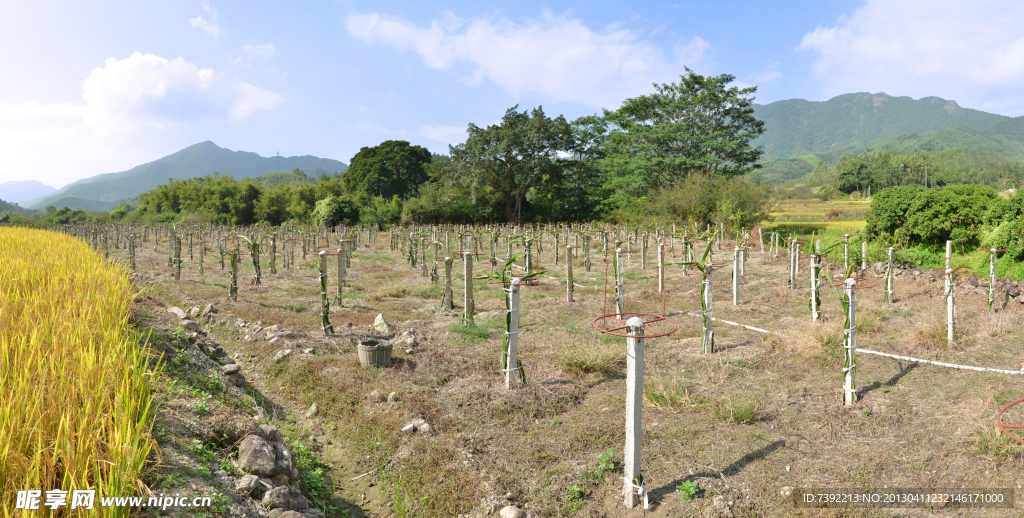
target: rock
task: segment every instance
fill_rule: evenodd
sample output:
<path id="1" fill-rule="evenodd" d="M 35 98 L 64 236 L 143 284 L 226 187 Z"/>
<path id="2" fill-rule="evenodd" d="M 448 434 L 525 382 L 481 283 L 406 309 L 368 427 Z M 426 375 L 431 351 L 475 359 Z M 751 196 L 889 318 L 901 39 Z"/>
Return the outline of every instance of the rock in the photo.
<path id="1" fill-rule="evenodd" d="M 258 324 L 250 324 L 250 326 L 248 327 L 250 335 L 255 336 L 261 331 L 264 330 L 262 326 Z"/>
<path id="2" fill-rule="evenodd" d="M 242 367 L 236 363 L 231 363 L 223 366 L 222 367 L 223 372 L 229 375 L 239 373 Z"/>
<path id="3" fill-rule="evenodd" d="M 278 442 L 282 440 L 282 437 L 280 432 L 275 426 L 267 424 L 261 424 L 259 427 L 260 433 L 267 441 Z"/>
<path id="4" fill-rule="evenodd" d="M 270 476 L 275 473 L 277 456 L 274 447 L 263 438 L 255 434 L 251 434 L 244 437 L 239 445 L 238 463 L 239 469 L 249 473 L 264 476 Z"/>
<path id="5" fill-rule="evenodd" d="M 176 306 L 173 306 L 166 309 L 168 312 L 173 314 L 179 318 L 180 321 L 188 317 L 185 312 Z"/>
<path id="6" fill-rule="evenodd" d="M 1007 289 L 1007 291 L 1010 297 L 1016 297 L 1020 295 L 1021 293 L 1021 289 L 1015 285 L 1010 285 Z"/>
<path id="7" fill-rule="evenodd" d="M 292 467 L 292 458 L 290 452 L 284 444 L 283 442 L 277 442 L 273 444 L 276 452 L 276 463 L 275 461 L 276 472 L 280 473 L 289 474 Z"/>
<path id="8" fill-rule="evenodd" d="M 373 402 L 383 402 L 385 399 L 385 397 L 380 390 L 375 389 L 367 395 L 367 399 Z"/>
<path id="9" fill-rule="evenodd" d="M 528 518 L 528 513 L 523 510 L 513 506 L 506 506 L 500 510 L 499 514 L 500 518 Z"/>
<path id="10" fill-rule="evenodd" d="M 432 433 L 433 431 L 432 427 L 422 418 L 417 418 L 419 419 L 414 419 L 404 427 L 403 427 L 402 431 L 408 433 L 414 432 L 425 433 Z"/>
<path id="11" fill-rule="evenodd" d="M 281 517 L 287 510 L 280 508 L 275 508 L 266 513 L 266 515 L 270 518 L 281 518 Z"/>
<path id="12" fill-rule="evenodd" d="M 406 349 L 405 352 L 407 354 L 413 354 L 414 350 L 410 348 L 411 349 Z"/>
<path id="13" fill-rule="evenodd" d="M 289 475 L 281 473 L 283 474 L 274 475 L 271 479 L 275 486 L 288 486 L 289 482 Z"/>
<path id="14" fill-rule="evenodd" d="M 281 341 L 279 337 L 274 336 L 274 337 L 270 339 L 268 343 L 270 344 L 274 344 L 279 342 Z"/>
<path id="15" fill-rule="evenodd" d="M 280 361 L 291 354 L 293 350 L 289 349 L 285 349 L 280 351 L 275 355 L 274 359 L 275 363 Z"/>
<path id="16" fill-rule="evenodd" d="M 196 319 L 200 316 L 201 312 L 201 308 L 197 307 L 194 307 L 189 310 L 188 314 L 190 319 Z"/>
<path id="17" fill-rule="evenodd" d="M 297 511 L 293 510 L 289 510 L 284 512 L 280 516 L 280 518 L 305 518 L 305 515 Z"/>
<path id="18" fill-rule="evenodd" d="M 229 474 L 224 470 L 218 470 L 213 473 L 214 477 L 221 478 L 225 478 L 229 477 Z"/>
<path id="19" fill-rule="evenodd" d="M 315 353 L 315 349 L 313 348 L 306 348 L 308 349 L 304 349 L 303 352 L 304 354 L 311 355 Z"/>
<path id="20" fill-rule="evenodd" d="M 351 322 L 347 322 L 345 325 L 346 328 L 351 328 L 353 327 L 353 323 Z"/>
<path id="21" fill-rule="evenodd" d="M 290 471 L 290 479 L 295 482 L 297 482 L 300 478 L 300 474 L 298 470 L 293 466 Z"/>
<path id="22" fill-rule="evenodd" d="M 416 339 L 411 336 L 405 339 L 405 343 L 406 347 L 411 348 L 415 347 L 417 343 L 416 344 Z"/>
<path id="23" fill-rule="evenodd" d="M 306 417 L 309 418 L 313 417 L 317 415 L 318 415 L 318 405 L 314 402 L 310 407 L 306 413 Z"/>
<path id="24" fill-rule="evenodd" d="M 277 336 L 282 337 L 290 337 L 294 336 L 294 332 L 289 330 L 284 330 L 286 331 L 281 331 L 277 333 Z"/>
<path id="25" fill-rule="evenodd" d="M 236 320 L 236 325 L 239 327 L 244 327 L 248 324 L 247 323 L 244 319 L 239 319 L 241 318 L 237 319 Z"/>
<path id="26" fill-rule="evenodd" d="M 390 402 L 395 402 L 399 399 L 396 392 L 392 392 L 388 395 L 387 400 Z"/>
<path id="27" fill-rule="evenodd" d="M 235 486 L 235 490 L 247 495 L 249 495 L 258 490 L 259 486 L 259 476 L 249 474 L 243 476 L 236 481 Z"/>
<path id="28" fill-rule="evenodd" d="M 788 498 L 792 495 L 794 488 L 790 486 L 785 486 L 781 488 L 780 493 L 782 497 Z"/>
<path id="29" fill-rule="evenodd" d="M 233 444 L 248 435 L 258 433 L 258 429 L 254 422 L 250 417 L 238 412 L 231 411 L 223 412 L 214 415 L 209 424 L 210 432 L 214 435 L 214 440 L 223 444 Z"/>
<path id="30" fill-rule="evenodd" d="M 239 373 L 227 376 L 228 381 L 230 385 L 240 387 L 245 384 L 245 378 Z"/>
<path id="31" fill-rule="evenodd" d="M 260 477 L 257 482 L 257 490 L 261 495 L 267 491 L 271 490 L 275 487 L 271 479 L 264 477 Z"/>
<path id="32" fill-rule="evenodd" d="M 206 316 L 216 312 L 213 307 L 212 303 L 207 303 L 204 307 L 201 312 L 201 316 Z"/>
<path id="33" fill-rule="evenodd" d="M 382 335 L 386 335 L 391 334 L 393 329 L 391 325 L 387 322 L 382 314 L 378 314 L 374 321 L 373 327 L 376 332 Z"/>
<path id="34" fill-rule="evenodd" d="M 285 486 L 279 486 L 267 491 L 261 502 L 263 506 L 269 509 L 281 508 L 284 509 L 290 509 L 291 505 L 291 498 L 289 494 L 289 488 Z"/>
<path id="35" fill-rule="evenodd" d="M 309 502 L 301 493 L 296 495 L 294 491 L 291 497 L 291 509 L 296 511 L 309 508 Z M 300 514 L 299 516 L 304 516 Z"/>
<path id="36" fill-rule="evenodd" d="M 299 511 L 304 517 L 309 518 L 322 518 L 325 516 L 323 512 L 318 509 L 313 508 L 303 509 L 303 510 Z"/>
<path id="37" fill-rule="evenodd" d="M 266 328 L 269 331 L 267 332 L 278 333 L 282 330 L 282 326 L 279 324 L 277 324 Z"/>
<path id="38" fill-rule="evenodd" d="M 230 364 L 234 364 L 237 362 L 232 358 L 230 357 L 225 355 L 222 359 L 223 364 L 226 365 Z"/>

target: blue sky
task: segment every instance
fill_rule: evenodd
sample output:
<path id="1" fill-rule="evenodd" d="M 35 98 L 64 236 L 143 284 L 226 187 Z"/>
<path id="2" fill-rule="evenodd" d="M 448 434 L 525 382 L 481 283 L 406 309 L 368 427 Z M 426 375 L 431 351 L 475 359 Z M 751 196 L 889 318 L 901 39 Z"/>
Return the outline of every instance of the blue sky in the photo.
<path id="1" fill-rule="evenodd" d="M 542 105 L 547 113 L 571 118 L 616 108 L 623 99 L 652 92 L 651 82 L 673 82 L 688 67 L 704 74 L 733 74 L 740 85 L 758 85 L 757 103 L 793 98 L 824 100 L 842 93 L 865 91 L 920 97 L 934 95 L 959 101 L 961 106 L 1014 116 L 1024 115 L 1024 1 L 871 0 L 669 2 L 361 2 L 182 1 L 170 2 L 26 2 L 5 4 L 5 29 L 0 35 L 0 155 L 0 181 L 34 179 L 58 187 L 84 177 L 127 169 L 205 140 L 267 156 L 314 155 L 348 161 L 359 148 L 390 139 L 407 140 L 440 153 L 461 140 L 467 123 L 491 124 L 516 103 L 522 109 Z"/>

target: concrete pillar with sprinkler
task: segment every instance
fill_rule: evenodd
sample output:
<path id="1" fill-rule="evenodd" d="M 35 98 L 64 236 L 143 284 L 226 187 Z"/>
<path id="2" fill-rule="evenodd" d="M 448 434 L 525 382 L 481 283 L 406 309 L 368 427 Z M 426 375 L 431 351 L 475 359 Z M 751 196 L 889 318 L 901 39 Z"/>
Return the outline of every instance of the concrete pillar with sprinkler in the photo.
<path id="1" fill-rule="evenodd" d="M 641 318 L 634 316 L 627 321 L 627 355 L 626 434 L 623 460 L 624 480 L 623 490 L 624 504 L 630 509 L 637 505 L 641 496 L 646 496 L 641 471 L 641 444 L 644 367 L 644 323 Z"/>

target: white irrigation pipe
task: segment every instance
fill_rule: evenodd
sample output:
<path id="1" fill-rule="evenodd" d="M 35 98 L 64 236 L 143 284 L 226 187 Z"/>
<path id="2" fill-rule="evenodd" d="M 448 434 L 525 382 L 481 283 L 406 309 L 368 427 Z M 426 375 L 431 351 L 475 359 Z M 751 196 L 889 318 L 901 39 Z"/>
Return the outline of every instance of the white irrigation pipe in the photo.
<path id="1" fill-rule="evenodd" d="M 955 364 L 905 356 L 858 348 L 856 352 L 870 354 L 897 359 L 958 369 L 1000 373 L 1005 374 L 1024 375 L 1024 369 L 1019 371 Z M 784 336 L 779 333 L 722 319 L 712 317 L 712 320 L 732 325 L 767 334 L 774 334 L 780 336 Z M 680 314 L 691 316 L 699 316 L 686 312 L 680 312 Z"/>
<path id="2" fill-rule="evenodd" d="M 962 365 L 923 359 L 904 356 L 858 348 L 857 353 L 867 353 L 897 359 L 915 362 L 931 364 L 950 368 L 1001 373 L 1006 374 L 1014 374 L 1019 375 L 1024 374 L 1024 370 L 1017 371 L 1011 370 L 972 366 Z"/>
<path id="3" fill-rule="evenodd" d="M 784 336 L 779 333 L 763 329 L 734 322 L 718 318 L 710 317 L 714 321 L 722 322 L 723 323 L 741 327 L 751 330 L 767 334 L 774 334 L 780 336 Z M 699 315 L 692 314 L 684 311 L 679 313 L 681 314 L 691 316 L 699 317 Z"/>

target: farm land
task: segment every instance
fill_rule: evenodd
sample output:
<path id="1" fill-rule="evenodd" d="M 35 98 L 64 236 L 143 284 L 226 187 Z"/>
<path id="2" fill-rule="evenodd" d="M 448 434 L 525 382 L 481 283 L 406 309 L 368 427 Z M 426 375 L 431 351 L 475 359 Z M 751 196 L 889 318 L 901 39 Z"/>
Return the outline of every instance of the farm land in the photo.
<path id="1" fill-rule="evenodd" d="M 325 337 L 321 331 L 319 284 L 314 252 L 284 269 L 279 254 L 276 275 L 264 264 L 261 287 L 248 285 L 253 270 L 247 256 L 241 260 L 238 301 L 228 299 L 228 271 L 208 252 L 203 276 L 184 251 L 180 281 L 174 280 L 164 239 L 153 252 L 152 238 L 137 248 L 138 319 L 143 331 L 152 329 L 154 350 L 169 367 L 189 347 L 168 307 L 190 308 L 213 304 L 214 316 L 204 320 L 202 331 L 240 365 L 244 380 L 233 399 L 196 389 L 194 367 L 164 369 L 155 427 L 162 457 L 147 480 L 166 492 L 215 486 L 209 470 L 232 460 L 231 444 L 214 444 L 205 430 L 242 416 L 274 423 L 304 459 L 303 488 L 318 487 L 329 516 L 485 516 L 508 504 L 545 516 L 928 516 L 937 509 L 800 509 L 779 493 L 786 487 L 1021 488 L 1022 448 L 995 427 L 995 413 L 1022 395 L 1019 376 L 959 370 L 865 354 L 856 355 L 858 401 L 850 408 L 842 404 L 843 315 L 838 296 L 828 286 L 819 289 L 823 322 L 811 322 L 806 258 L 796 288 L 788 289 L 785 248 L 774 259 L 754 245 L 739 284 L 739 305 L 733 306 L 730 279 L 732 253 L 714 248 L 714 259 L 728 264 L 714 274 L 714 317 L 773 331 L 769 335 L 715 322 L 716 353 L 701 354 L 700 273 L 667 265 L 664 294 L 658 294 L 655 247 L 650 246 L 644 270 L 637 252 L 624 261 L 626 312 L 664 313 L 679 326 L 671 336 L 646 340 L 641 466 L 651 508 L 626 510 L 621 503 L 627 339 L 600 333 L 591 325 L 596 316 L 614 312 L 614 278 L 595 238 L 590 272 L 584 270 L 582 249 L 574 259 L 575 303 L 566 303 L 564 254 L 555 266 L 553 236 L 542 235 L 543 251 L 533 250 L 534 270 L 547 270 L 537 286 L 521 287 L 519 351 L 527 384 L 508 390 L 499 364 L 506 311 L 503 286 L 474 280 L 475 325 L 463 323 L 462 264 L 457 259 L 453 272 L 455 310 L 441 310 L 442 281 L 434 283 L 390 245 L 390 234 L 382 231 L 373 242 L 360 241 L 351 258 L 342 305 L 332 302 L 329 319 L 337 332 Z M 878 287 L 858 291 L 858 347 L 953 363 L 1016 370 L 1024 358 L 1024 307 L 998 293 L 995 313 L 988 311 L 986 290 L 963 280 L 957 287 L 957 341 L 947 344 L 942 279 L 920 272 L 896 276 L 893 302 L 884 302 L 879 272 L 869 266 L 868 279 Z M 364 368 L 357 359 L 356 342 L 371 336 L 395 342 L 392 367 Z M 249 336 L 241 321 L 292 331 L 272 344 L 259 334 Z M 401 428 L 419 418 L 429 424 L 429 432 L 403 433 Z M 335 256 L 328 261 L 328 294 L 336 293 Z M 371 324 L 381 313 L 394 328 L 383 336 Z M 1012 510 L 985 509 L 988 516 L 1019 516 L 1020 506 Z M 473 271 L 491 270 L 489 258 L 480 255 Z M 680 262 L 678 240 L 665 261 Z M 127 252 L 111 248 L 111 258 L 127 261 Z M 1012 410 L 1003 421 L 1024 423 Z"/>

